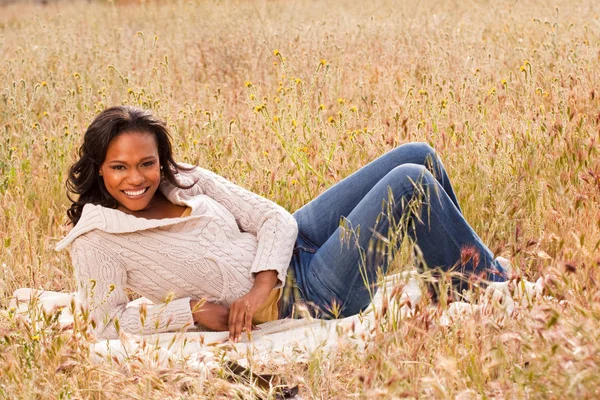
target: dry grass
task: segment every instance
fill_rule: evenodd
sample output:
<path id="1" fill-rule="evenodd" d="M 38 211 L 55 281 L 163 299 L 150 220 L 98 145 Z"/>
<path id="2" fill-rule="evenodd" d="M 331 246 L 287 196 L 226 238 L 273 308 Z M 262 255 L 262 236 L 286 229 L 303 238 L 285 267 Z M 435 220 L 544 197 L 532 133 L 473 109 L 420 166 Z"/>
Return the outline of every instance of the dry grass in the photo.
<path id="1" fill-rule="evenodd" d="M 316 2 L 294 1 L 133 3 L 83 3 L 17 4 L 0 8 L 0 252 L 2 307 L 14 289 L 26 286 L 71 291 L 74 285 L 68 253 L 54 253 L 53 244 L 67 232 L 64 181 L 83 132 L 95 114 L 110 105 L 124 103 L 149 107 L 170 123 L 179 159 L 205 166 L 293 211 L 342 177 L 400 143 L 417 140 L 429 142 L 438 150 L 453 180 L 466 217 L 494 251 L 513 260 L 528 278 L 554 273 L 553 294 L 564 303 L 542 302 L 518 309 L 515 316 L 500 324 L 482 315 L 451 328 L 439 327 L 427 310 L 396 328 L 384 325 L 364 353 L 344 347 L 330 359 L 316 353 L 308 363 L 279 369 L 286 378 L 302 382 L 302 394 L 309 398 L 351 397 L 590 398 L 600 396 L 600 288 L 600 154 L 600 8 L 594 0 L 576 1 L 555 8 L 542 1 L 505 2 L 455 1 L 440 5 L 435 1 Z M 52 320 L 34 327 L 4 312 L 0 324 L 0 396 L 27 398 L 173 398 L 245 395 L 218 376 L 201 384 L 190 371 L 180 370 L 168 375 L 141 364 L 125 372 L 117 365 L 90 365 L 83 332 L 61 333 Z"/>

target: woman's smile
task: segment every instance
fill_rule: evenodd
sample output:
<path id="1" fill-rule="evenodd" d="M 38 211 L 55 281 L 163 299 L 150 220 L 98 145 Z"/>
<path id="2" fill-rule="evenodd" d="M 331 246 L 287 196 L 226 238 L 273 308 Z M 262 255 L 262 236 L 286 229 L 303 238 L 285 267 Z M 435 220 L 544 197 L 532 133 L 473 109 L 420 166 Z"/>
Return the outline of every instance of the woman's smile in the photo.
<path id="1" fill-rule="evenodd" d="M 133 199 L 137 199 L 140 198 L 148 191 L 149 187 L 148 187 L 137 190 L 123 190 L 122 192 L 126 194 L 129 197 Z"/>

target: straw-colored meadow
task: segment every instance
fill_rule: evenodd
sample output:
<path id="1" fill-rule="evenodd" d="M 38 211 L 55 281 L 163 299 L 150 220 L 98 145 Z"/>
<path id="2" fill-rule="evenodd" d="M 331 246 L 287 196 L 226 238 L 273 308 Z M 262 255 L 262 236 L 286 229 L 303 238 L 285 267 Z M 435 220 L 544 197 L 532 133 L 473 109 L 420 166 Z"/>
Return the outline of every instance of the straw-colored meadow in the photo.
<path id="1" fill-rule="evenodd" d="M 11 293 L 22 286 L 69 292 L 76 288 L 68 252 L 55 253 L 53 246 L 67 231 L 65 179 L 87 126 L 98 112 L 111 105 L 130 104 L 152 109 L 171 126 L 177 159 L 209 168 L 235 182 L 273 200 L 292 212 L 334 183 L 395 146 L 412 141 L 426 141 L 436 148 L 449 172 L 467 220 L 496 254 L 506 257 L 528 281 L 545 276 L 548 297 L 518 307 L 509 319 L 477 314 L 447 328 L 438 324 L 434 305 L 426 298 L 416 316 L 392 325 L 384 320 L 365 350 L 342 345 L 334 354 L 313 353 L 306 361 L 281 366 L 255 365 L 257 371 L 279 373 L 288 384 L 299 384 L 302 398 L 596 398 L 600 391 L 600 6 L 595 0 L 549 3 L 545 1 L 406 1 L 257 1 L 247 2 L 228 1 L 128 2 L 52 2 L 46 6 L 26 3 L 0 6 L 0 398 L 147 398 L 248 397 L 253 389 L 227 381 L 217 370 L 207 382 L 186 369 L 156 370 L 142 364 L 90 363 L 85 333 L 59 330 L 51 317 L 44 323 L 29 323 L 7 309 Z"/>

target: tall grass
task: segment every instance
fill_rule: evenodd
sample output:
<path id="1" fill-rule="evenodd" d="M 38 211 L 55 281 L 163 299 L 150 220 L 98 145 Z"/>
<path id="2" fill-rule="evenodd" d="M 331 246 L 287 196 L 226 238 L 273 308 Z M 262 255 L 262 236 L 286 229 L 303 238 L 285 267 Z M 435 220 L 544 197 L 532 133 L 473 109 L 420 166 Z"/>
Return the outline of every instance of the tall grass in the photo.
<path id="1" fill-rule="evenodd" d="M 394 327 L 385 324 L 364 352 L 343 345 L 331 359 L 316 353 L 307 361 L 278 369 L 288 380 L 301 382 L 306 397 L 497 397 L 592 398 L 598 396 L 600 360 L 600 289 L 600 157 L 600 6 L 590 0 L 553 7 L 542 1 L 502 2 L 469 1 L 440 4 L 434 1 L 315 2 L 293 1 L 118 2 L 17 4 L 0 7 L 0 248 L 0 303 L 4 308 L 12 291 L 22 286 L 69 291 L 75 287 L 68 253 L 54 253 L 54 244 L 67 232 L 65 178 L 86 127 L 100 110 L 114 104 L 131 104 L 153 109 L 172 129 L 178 159 L 209 168 L 293 211 L 335 182 L 398 144 L 416 140 L 431 143 L 444 160 L 468 221 L 496 253 L 511 259 L 528 279 L 554 274 L 550 290 L 556 299 L 519 308 L 513 318 L 501 322 L 485 314 L 451 327 L 438 327 L 434 312 L 423 308 L 414 319 Z M 101 398 L 115 396 L 142 398 L 225 396 L 248 393 L 217 376 L 201 384 L 189 370 L 167 374 L 140 363 L 137 370 L 124 373 L 118 365 L 93 366 L 85 349 L 85 336 L 61 332 L 50 318 L 42 328 L 28 325 L 5 311 L 0 319 L 0 395 L 6 397 Z"/>

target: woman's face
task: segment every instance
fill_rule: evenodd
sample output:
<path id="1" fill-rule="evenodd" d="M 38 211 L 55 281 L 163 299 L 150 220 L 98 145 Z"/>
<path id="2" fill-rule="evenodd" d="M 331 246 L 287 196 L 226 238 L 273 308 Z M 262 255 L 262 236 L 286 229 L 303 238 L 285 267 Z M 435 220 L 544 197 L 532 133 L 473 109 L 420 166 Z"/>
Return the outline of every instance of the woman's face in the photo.
<path id="1" fill-rule="evenodd" d="M 119 209 L 134 214 L 138 211 L 147 210 L 151 207 L 152 200 L 159 186 L 161 179 L 161 175 L 158 151 L 155 137 L 152 133 L 132 131 L 121 134 L 112 140 L 108 147 L 104 163 L 100 167 L 100 174 L 103 178 L 105 186 L 110 195 L 119 203 Z"/>

